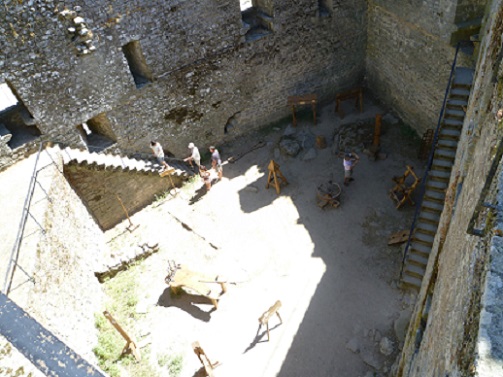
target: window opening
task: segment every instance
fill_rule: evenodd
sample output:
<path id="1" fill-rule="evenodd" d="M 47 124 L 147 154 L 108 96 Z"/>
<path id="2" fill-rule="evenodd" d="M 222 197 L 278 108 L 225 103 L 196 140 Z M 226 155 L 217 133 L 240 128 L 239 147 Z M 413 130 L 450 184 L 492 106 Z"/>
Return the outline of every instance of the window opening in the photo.
<path id="1" fill-rule="evenodd" d="M 240 4 L 242 15 L 242 21 L 244 25 L 248 30 L 245 36 L 247 41 L 251 41 L 259 39 L 273 32 L 274 9 L 272 0 L 240 0 Z"/>
<path id="2" fill-rule="evenodd" d="M 116 137 L 111 127 L 110 122 L 107 117 L 106 114 L 102 113 L 77 126 L 83 141 L 87 146 L 90 151 L 97 152 L 102 151 L 116 143 Z"/>
<path id="3" fill-rule="evenodd" d="M 133 77 L 136 87 L 139 89 L 152 82 L 153 80 L 152 74 L 147 64 L 142 51 L 140 41 L 132 41 L 122 47 L 122 49 L 128 63 L 130 71 Z"/>
<path id="4" fill-rule="evenodd" d="M 318 9 L 319 17 L 329 17 L 332 15 L 333 9 L 333 0 L 318 0 Z"/>
<path id="5" fill-rule="evenodd" d="M 35 140 L 41 135 L 40 130 L 36 127 L 35 120 L 20 98 L 13 87 L 7 81 L 0 84 L 0 142 L 5 144 L 13 150 Z"/>

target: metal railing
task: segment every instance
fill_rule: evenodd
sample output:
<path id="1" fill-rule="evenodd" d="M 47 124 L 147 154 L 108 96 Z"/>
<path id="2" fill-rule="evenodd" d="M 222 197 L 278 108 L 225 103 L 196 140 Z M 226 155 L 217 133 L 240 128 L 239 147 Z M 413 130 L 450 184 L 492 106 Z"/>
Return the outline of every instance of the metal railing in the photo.
<path id="1" fill-rule="evenodd" d="M 438 140 L 439 133 L 444 115 L 447 102 L 450 92 L 452 82 L 456 66 L 458 54 L 461 46 L 463 42 L 458 42 L 455 53 L 445 93 L 443 102 L 434 135 L 432 144 L 424 174 L 421 181 L 419 194 L 419 199 L 417 202 L 413 220 L 410 229 L 409 235 L 404 252 L 399 278 L 402 279 L 403 272 L 408 253 L 411 243 L 413 237 L 413 233 L 420 213 L 422 204 L 426 190 L 426 184 L 431 168 Z"/>

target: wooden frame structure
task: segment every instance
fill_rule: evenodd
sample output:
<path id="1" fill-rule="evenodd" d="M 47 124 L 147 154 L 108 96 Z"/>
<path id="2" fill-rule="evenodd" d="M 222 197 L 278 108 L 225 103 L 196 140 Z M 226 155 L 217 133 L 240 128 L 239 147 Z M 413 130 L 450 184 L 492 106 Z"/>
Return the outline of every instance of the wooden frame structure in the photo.
<path id="1" fill-rule="evenodd" d="M 287 103 L 292 109 L 292 118 L 293 116 L 292 123 L 295 128 L 297 124 L 296 111 L 296 106 L 302 105 L 306 105 L 311 104 L 313 113 L 313 117 L 314 125 L 316 125 L 316 116 L 317 94 L 308 94 L 301 96 L 289 96 L 287 99 Z"/>
<path id="2" fill-rule="evenodd" d="M 269 322 L 271 315 L 272 317 L 275 313 L 277 315 L 279 319 L 281 324 L 282 324 L 282 319 L 278 311 L 279 309 L 282 305 L 280 301 L 279 300 L 265 312 L 262 315 L 259 319 L 259 331 L 261 326 L 265 325 L 267 330 L 268 342 L 270 339 L 270 334 L 268 322 Z"/>
<path id="3" fill-rule="evenodd" d="M 219 365 L 219 362 L 212 363 L 201 346 L 200 345 L 198 341 L 192 343 L 192 347 L 194 352 L 200 361 L 207 375 L 207 376 L 212 377 L 214 376 L 213 371 L 213 369 Z"/>
<path id="4" fill-rule="evenodd" d="M 340 186 L 336 183 L 330 182 L 322 184 L 317 188 L 317 204 L 322 210 L 328 205 L 334 208 L 338 208 L 340 205 L 340 197 L 342 190 Z"/>
<path id="5" fill-rule="evenodd" d="M 268 166 L 269 174 L 268 173 L 268 178 L 266 186 L 266 189 L 268 189 L 270 184 L 274 185 L 276 189 L 278 196 L 280 193 L 280 188 L 281 184 L 287 185 L 289 183 L 288 182 L 279 169 L 279 164 L 278 164 L 273 160 L 271 160 Z"/>
<path id="6" fill-rule="evenodd" d="M 355 108 L 359 108 L 360 112 L 363 112 L 363 90 L 362 86 L 357 88 L 353 89 L 340 93 L 336 94 L 336 100 L 335 111 L 339 116 L 342 120 L 344 117 L 344 113 L 341 107 L 341 102 L 346 100 L 353 99 L 355 100 Z"/>
<path id="7" fill-rule="evenodd" d="M 174 272 L 170 272 L 165 281 L 169 284 L 171 292 L 178 295 L 183 287 L 196 292 L 202 296 L 209 298 L 215 309 L 218 309 L 218 301 L 221 295 L 227 292 L 226 281 L 219 276 L 209 275 L 189 270 L 189 269 L 181 265 L 176 268 Z M 211 284 L 216 284 L 220 285 L 221 290 L 217 292 Z"/>
<path id="8" fill-rule="evenodd" d="M 389 196 L 395 203 L 397 209 L 404 205 L 407 200 L 413 205 L 415 204 L 411 198 L 412 194 L 420 182 L 420 178 L 418 178 L 413 169 L 410 165 L 406 165 L 406 170 L 403 176 L 398 177 L 394 177 L 391 179 L 395 182 L 395 186 L 389 191 Z M 409 176 L 413 177 L 413 181 L 409 186 L 406 181 Z"/>

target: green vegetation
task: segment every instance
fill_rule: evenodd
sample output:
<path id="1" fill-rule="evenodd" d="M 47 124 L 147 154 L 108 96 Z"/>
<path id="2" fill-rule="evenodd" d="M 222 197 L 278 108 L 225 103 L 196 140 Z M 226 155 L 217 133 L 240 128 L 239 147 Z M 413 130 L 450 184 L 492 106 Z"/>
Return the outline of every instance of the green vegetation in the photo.
<path id="1" fill-rule="evenodd" d="M 158 356 L 158 365 L 162 368 L 163 368 L 167 367 L 169 374 L 170 377 L 178 377 L 181 372 L 183 364 L 183 357 L 180 355 L 172 356 L 165 354 L 163 354 Z"/>
<path id="2" fill-rule="evenodd" d="M 93 350 L 98 360 L 100 367 L 112 377 L 118 377 L 123 375 L 127 375 L 137 377 L 154 377 L 159 376 L 158 372 L 150 363 L 150 350 L 147 348 L 141 350 L 142 360 L 139 364 L 132 355 L 122 355 L 122 351 L 126 343 L 122 337 L 104 316 L 102 313 L 95 313 L 95 325 L 99 332 L 97 345 Z M 131 266 L 128 270 L 120 273 L 113 278 L 104 283 L 104 290 L 108 297 L 107 309 L 114 318 L 125 330 L 129 334 L 136 339 L 135 328 L 135 321 L 141 317 L 136 312 L 136 306 L 138 302 L 138 282 L 142 269 L 141 265 L 136 264 Z"/>

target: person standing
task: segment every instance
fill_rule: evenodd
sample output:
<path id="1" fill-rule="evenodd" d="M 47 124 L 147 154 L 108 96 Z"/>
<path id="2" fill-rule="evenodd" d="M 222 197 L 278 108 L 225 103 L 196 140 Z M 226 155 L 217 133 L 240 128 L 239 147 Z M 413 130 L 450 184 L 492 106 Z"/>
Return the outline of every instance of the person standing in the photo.
<path id="1" fill-rule="evenodd" d="M 345 153 L 343 162 L 344 170 L 344 185 L 348 187 L 349 183 L 355 179 L 352 176 L 353 171 L 354 167 L 358 164 L 359 160 L 359 156 L 355 153 L 353 152 L 349 152 L 351 153 Z"/>
<path id="2" fill-rule="evenodd" d="M 196 147 L 193 142 L 189 143 L 188 148 L 191 152 L 191 155 L 184 159 L 185 162 L 189 162 L 189 163 L 192 169 L 193 167 L 192 161 L 193 162 L 197 165 L 198 169 L 200 168 L 200 161 L 201 159 L 199 151 L 197 147 Z"/>
<path id="3" fill-rule="evenodd" d="M 211 153 L 211 158 L 212 168 L 216 171 L 218 175 L 218 179 L 221 180 L 222 178 L 223 172 L 221 158 L 219 152 L 214 146 L 210 146 L 209 149 Z"/>
<path id="4" fill-rule="evenodd" d="M 150 147 L 152 150 L 158 162 L 164 166 L 164 170 L 170 169 L 170 166 L 165 162 L 163 149 L 160 143 L 157 141 L 152 140 L 150 143 Z"/>

